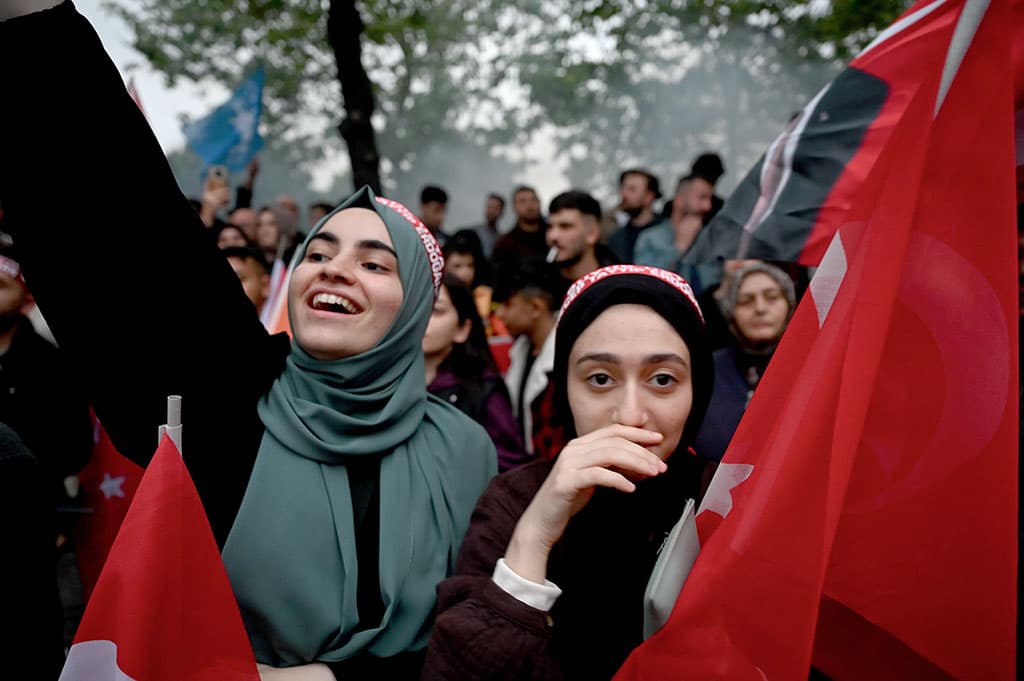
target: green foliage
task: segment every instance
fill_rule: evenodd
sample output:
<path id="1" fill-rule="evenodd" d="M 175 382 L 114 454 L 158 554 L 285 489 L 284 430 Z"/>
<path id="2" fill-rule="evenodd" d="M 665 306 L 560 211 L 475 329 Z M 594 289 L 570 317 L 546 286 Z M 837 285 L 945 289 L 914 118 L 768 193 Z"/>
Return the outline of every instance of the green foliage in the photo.
<path id="1" fill-rule="evenodd" d="M 358 4 L 365 24 L 363 61 L 377 92 L 378 112 L 374 120 L 388 190 L 411 197 L 414 186 L 433 180 L 454 186 L 467 164 L 477 164 L 483 177 L 512 176 L 524 163 L 521 152 L 541 126 L 549 126 L 573 183 L 608 196 L 620 167 L 643 163 L 668 180 L 686 172 L 690 158 L 710 147 L 721 152 L 732 177 L 736 180 L 793 111 L 800 108 L 851 56 L 906 8 L 902 0 L 802 0 L 451 0 L 443 3 L 408 0 L 365 0 Z M 130 9 L 108 4 L 133 31 L 135 48 L 172 83 L 180 78 L 234 85 L 254 59 L 266 65 L 266 137 L 306 164 L 343 151 L 334 127 L 341 116 L 340 90 L 325 27 L 330 0 L 138 0 Z"/>

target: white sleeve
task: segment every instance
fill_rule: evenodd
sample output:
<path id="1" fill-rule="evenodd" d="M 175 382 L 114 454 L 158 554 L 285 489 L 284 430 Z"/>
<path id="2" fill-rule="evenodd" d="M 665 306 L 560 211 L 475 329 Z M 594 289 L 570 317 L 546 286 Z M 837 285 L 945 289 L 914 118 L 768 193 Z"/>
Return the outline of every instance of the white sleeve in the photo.
<path id="1" fill-rule="evenodd" d="M 506 565 L 505 558 L 499 558 L 492 575 L 492 581 L 498 585 L 504 591 L 518 600 L 538 610 L 549 611 L 563 591 L 550 581 L 545 579 L 544 585 L 523 578 Z"/>
<path id="2" fill-rule="evenodd" d="M 52 8 L 60 4 L 62 0 L 4 0 L 0 5 L 0 21 L 30 14 Z"/>

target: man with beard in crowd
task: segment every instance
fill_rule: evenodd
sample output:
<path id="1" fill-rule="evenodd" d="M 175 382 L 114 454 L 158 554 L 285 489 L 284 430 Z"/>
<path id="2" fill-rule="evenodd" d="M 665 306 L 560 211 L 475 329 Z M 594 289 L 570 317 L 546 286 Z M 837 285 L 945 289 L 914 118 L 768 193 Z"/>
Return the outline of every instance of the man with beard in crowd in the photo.
<path id="1" fill-rule="evenodd" d="M 613 232 L 606 242 L 608 246 L 621 263 L 634 263 L 634 248 L 637 240 L 641 233 L 660 223 L 661 219 L 654 210 L 655 203 L 661 196 L 658 179 L 651 173 L 642 169 L 630 169 L 623 172 L 620 177 L 620 190 L 621 198 L 620 207 L 629 217 L 628 222 Z"/>
<path id="2" fill-rule="evenodd" d="M 513 210 L 516 216 L 516 222 L 512 230 L 498 238 L 492 253 L 492 260 L 496 268 L 503 268 L 530 257 L 543 257 L 547 250 L 545 238 L 546 223 L 540 212 L 540 201 L 536 191 L 530 186 L 520 186 L 515 189 L 512 202 Z"/>
<path id="3" fill-rule="evenodd" d="M 589 194 L 576 190 L 570 190 L 555 197 L 549 205 L 546 243 L 555 253 L 552 263 L 558 271 L 563 294 L 575 280 L 603 266 L 619 263 L 608 247 L 600 243 L 600 232 L 601 210 L 599 202 Z"/>

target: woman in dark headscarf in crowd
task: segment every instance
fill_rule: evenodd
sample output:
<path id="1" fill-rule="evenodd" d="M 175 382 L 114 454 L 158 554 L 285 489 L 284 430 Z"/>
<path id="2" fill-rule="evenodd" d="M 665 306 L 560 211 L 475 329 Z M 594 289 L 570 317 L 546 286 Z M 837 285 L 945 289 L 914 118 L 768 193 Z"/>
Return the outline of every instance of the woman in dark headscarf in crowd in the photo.
<path id="1" fill-rule="evenodd" d="M 292 337 L 267 335 L 236 277 L 176 184 L 161 150 L 91 26 L 69 3 L 11 19 L 8 7 L 0 7 L 0 92 L 19 106 L 0 108 L 0 186 L 7 228 L 22 251 L 24 272 L 55 335 L 85 383 L 92 404 L 119 451 L 144 465 L 155 450 L 157 426 L 165 421 L 167 395 L 183 396 L 183 455 L 211 523 L 256 656 L 268 678 L 416 679 L 434 615 L 435 585 L 449 574 L 473 505 L 496 469 L 496 453 L 485 431 L 459 410 L 427 395 L 421 343 L 444 267 L 440 249 L 427 230 L 405 207 L 361 189 L 319 223 L 292 260 L 288 300 Z M 124 204 L 82 230 L 80 212 L 109 190 L 108 178 L 92 166 L 98 157 L 124 172 L 117 185 Z M 60 202 L 52 202 L 41 176 L 69 187 Z M 45 8 L 54 2 L 24 0 L 18 7 Z M 65 101 L 89 101 L 68 117 Z M 136 216 L 150 216 L 141 231 Z"/>
<path id="2" fill-rule="evenodd" d="M 643 637 L 643 596 L 661 544 L 681 515 L 688 497 L 699 501 L 703 462 L 688 449 L 699 427 L 712 390 L 713 369 L 700 311 L 689 285 L 676 274 L 650 267 L 626 265 L 602 268 L 578 280 L 567 294 L 558 323 L 553 378 L 558 408 L 571 439 L 555 460 L 532 463 L 496 477 L 477 505 L 453 575 L 439 586 L 439 613 L 428 650 L 423 679 L 609 679 Z"/>
<path id="3" fill-rule="evenodd" d="M 796 306 L 795 286 L 790 276 L 776 266 L 753 259 L 736 271 L 727 284 L 721 306 L 731 333 L 731 342 L 714 352 L 715 384 L 707 415 L 696 439 L 695 448 L 700 456 L 711 461 L 720 461 L 787 326 Z"/>

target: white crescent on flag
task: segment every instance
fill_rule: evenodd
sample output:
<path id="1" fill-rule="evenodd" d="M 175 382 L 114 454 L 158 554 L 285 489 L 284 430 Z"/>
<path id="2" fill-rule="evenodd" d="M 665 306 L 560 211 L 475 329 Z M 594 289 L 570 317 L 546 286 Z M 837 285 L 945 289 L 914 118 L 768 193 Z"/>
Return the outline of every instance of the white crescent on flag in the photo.
<path id="1" fill-rule="evenodd" d="M 138 681 L 122 671 L 117 664 L 117 647 L 114 642 L 107 640 L 90 640 L 73 644 L 70 650 L 60 677 L 58 681 Z"/>
<path id="2" fill-rule="evenodd" d="M 732 509 L 733 505 L 731 490 L 749 478 L 753 472 L 754 466 L 750 464 L 736 464 L 722 462 L 718 467 L 705 495 L 698 513 L 699 514 L 709 510 L 725 518 Z"/>

